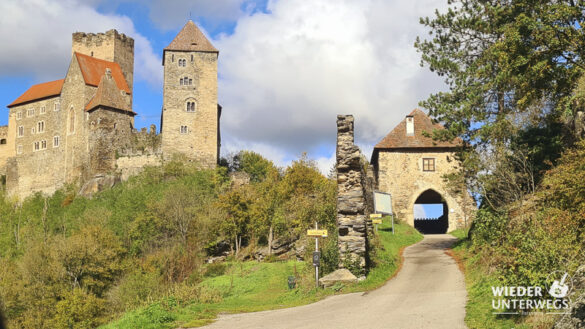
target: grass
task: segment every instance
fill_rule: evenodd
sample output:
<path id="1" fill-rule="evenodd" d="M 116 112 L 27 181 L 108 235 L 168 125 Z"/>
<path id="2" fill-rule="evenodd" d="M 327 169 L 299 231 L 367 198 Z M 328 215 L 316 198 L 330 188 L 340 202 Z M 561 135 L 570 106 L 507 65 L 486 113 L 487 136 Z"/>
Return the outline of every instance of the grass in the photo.
<path id="1" fill-rule="evenodd" d="M 491 286 L 502 286 L 499 281 L 495 272 L 490 272 L 482 263 L 479 255 L 474 253 L 471 247 L 471 243 L 467 237 L 467 232 L 463 230 L 457 230 L 451 233 L 460 239 L 452 249 L 452 255 L 464 270 L 467 293 L 467 297 L 465 322 L 468 328 L 473 329 L 507 329 L 511 328 L 522 329 L 533 328 L 532 318 L 523 317 L 511 315 L 499 315 L 493 314 L 492 302 L 493 296 Z"/>
<path id="2" fill-rule="evenodd" d="M 142 308 L 125 313 L 120 319 L 101 327 L 102 329 L 127 328 L 161 329 L 181 327 L 195 327 L 212 323 L 219 313 L 236 313 L 266 310 L 297 306 L 314 302 L 334 294 L 370 290 L 381 286 L 396 273 L 401 264 L 400 249 L 422 240 L 422 235 L 413 228 L 405 224 L 395 224 L 395 235 L 392 234 L 389 219 L 385 219 L 378 229 L 379 241 L 376 252 L 377 266 L 372 269 L 366 279 L 356 284 L 348 286 L 334 286 L 334 289 L 314 289 L 314 268 L 305 262 L 292 261 L 269 263 L 259 263 L 254 261 L 228 263 L 225 274 L 205 279 L 199 284 L 200 294 L 199 299 L 208 302 L 197 302 L 197 296 L 192 296 L 194 301 L 182 303 L 172 296 Z M 290 275 L 297 278 L 298 288 L 288 289 L 287 280 Z"/>

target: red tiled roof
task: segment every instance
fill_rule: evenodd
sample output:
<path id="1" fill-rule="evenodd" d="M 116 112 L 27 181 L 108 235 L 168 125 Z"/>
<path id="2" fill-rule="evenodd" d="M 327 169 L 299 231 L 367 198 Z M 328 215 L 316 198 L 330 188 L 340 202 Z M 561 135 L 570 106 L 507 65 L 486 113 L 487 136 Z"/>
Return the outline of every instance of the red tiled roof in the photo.
<path id="1" fill-rule="evenodd" d="M 406 136 L 406 118 L 399 123 L 396 127 L 377 144 L 373 149 L 385 149 L 408 148 L 456 147 L 461 145 L 462 140 L 458 138 L 451 142 L 436 141 L 429 137 L 424 136 L 423 132 L 427 131 L 430 135 L 436 129 L 445 129 L 441 124 L 435 123 L 422 111 L 419 109 L 414 109 L 409 115 L 414 117 L 414 135 L 410 136 Z"/>
<path id="2" fill-rule="evenodd" d="M 102 106 L 117 109 L 135 114 L 130 108 L 129 105 L 119 89 L 118 88 L 111 74 L 106 73 L 102 77 L 99 84 L 94 96 L 86 106 L 85 109 L 86 111 L 90 111 L 97 107 Z"/>
<path id="3" fill-rule="evenodd" d="M 37 84 L 32 86 L 19 97 L 6 107 L 9 108 L 18 105 L 49 97 L 59 96 L 64 82 L 64 78 L 59 80 Z"/>
<path id="4" fill-rule="evenodd" d="M 219 52 L 210 42 L 196 25 L 193 21 L 189 20 L 182 29 L 173 40 L 163 51 L 163 55 L 166 50 L 177 51 L 189 51 L 212 52 L 218 53 Z"/>
<path id="5" fill-rule="evenodd" d="M 88 85 L 97 87 L 100 83 L 101 77 L 105 74 L 106 68 L 109 68 L 119 90 L 123 90 L 127 93 L 131 93 L 121 69 L 118 63 L 107 61 L 75 52 L 74 54 L 76 57 L 85 82 Z"/>

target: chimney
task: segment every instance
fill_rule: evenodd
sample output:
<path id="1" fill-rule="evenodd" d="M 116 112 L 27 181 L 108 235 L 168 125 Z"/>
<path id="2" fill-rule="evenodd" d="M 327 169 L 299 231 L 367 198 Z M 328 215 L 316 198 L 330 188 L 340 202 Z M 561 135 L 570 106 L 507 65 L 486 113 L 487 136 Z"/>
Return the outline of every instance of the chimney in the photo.
<path id="1" fill-rule="evenodd" d="M 414 117 L 411 115 L 407 116 L 406 117 L 406 136 L 414 136 Z"/>

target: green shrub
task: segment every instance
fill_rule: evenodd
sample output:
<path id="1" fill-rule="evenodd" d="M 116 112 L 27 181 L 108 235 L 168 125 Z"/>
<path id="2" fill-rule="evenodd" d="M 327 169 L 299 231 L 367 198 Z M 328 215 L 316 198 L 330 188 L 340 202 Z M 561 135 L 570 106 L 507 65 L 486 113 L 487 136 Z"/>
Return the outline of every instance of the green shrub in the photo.
<path id="1" fill-rule="evenodd" d="M 204 275 L 204 277 L 214 277 L 222 275 L 224 275 L 226 271 L 227 267 L 224 263 L 217 262 L 219 263 L 212 263 L 208 265 L 207 266 Z"/>

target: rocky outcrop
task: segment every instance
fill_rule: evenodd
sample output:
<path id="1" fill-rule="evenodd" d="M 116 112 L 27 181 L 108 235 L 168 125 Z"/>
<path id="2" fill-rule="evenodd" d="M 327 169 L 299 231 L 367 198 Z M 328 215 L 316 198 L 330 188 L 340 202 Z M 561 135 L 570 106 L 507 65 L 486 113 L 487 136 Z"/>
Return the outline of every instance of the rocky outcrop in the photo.
<path id="1" fill-rule="evenodd" d="M 357 277 L 348 270 L 346 269 L 339 269 L 319 279 L 319 284 L 325 288 L 330 287 L 338 283 L 348 284 L 357 283 L 358 281 Z"/>
<path id="2" fill-rule="evenodd" d="M 337 187 L 337 221 L 339 237 L 338 242 L 340 253 L 340 268 L 343 268 L 346 262 L 356 263 L 358 260 L 361 274 L 365 274 L 368 245 L 368 229 L 372 227 L 368 222 L 368 215 L 372 212 L 373 204 L 372 196 L 368 197 L 373 187 L 373 173 L 367 174 L 365 167 L 367 163 L 360 150 L 354 143 L 354 118 L 350 115 L 337 115 L 337 149 L 336 153 Z M 346 259 L 351 256 L 351 260 Z"/>
<path id="3" fill-rule="evenodd" d="M 95 194 L 106 189 L 112 188 L 115 185 L 120 182 L 120 177 L 116 175 L 97 175 L 91 179 L 84 184 L 79 191 L 79 195 L 90 198 Z"/>

